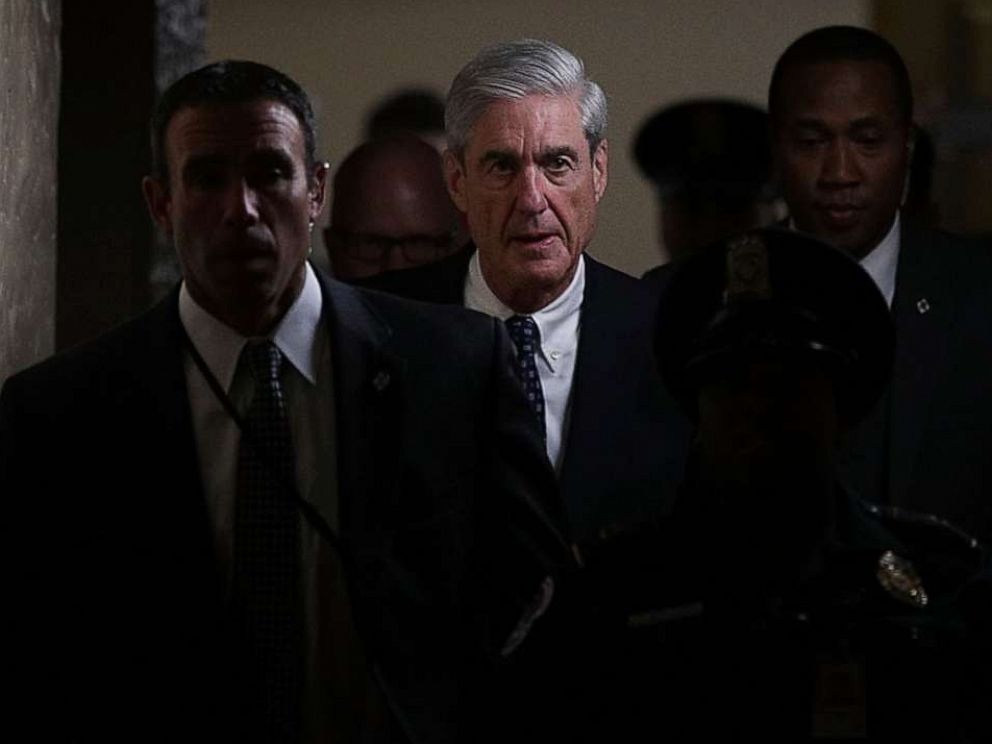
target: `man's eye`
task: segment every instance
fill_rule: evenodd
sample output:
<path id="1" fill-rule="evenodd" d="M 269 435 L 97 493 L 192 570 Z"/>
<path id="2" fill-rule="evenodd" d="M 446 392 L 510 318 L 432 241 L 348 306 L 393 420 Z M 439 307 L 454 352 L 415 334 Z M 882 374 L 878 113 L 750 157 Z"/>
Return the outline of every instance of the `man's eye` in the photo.
<path id="1" fill-rule="evenodd" d="M 290 177 L 291 173 L 288 169 L 280 165 L 272 165 L 255 169 L 250 176 L 250 181 L 257 185 L 271 185 Z"/>
<path id="2" fill-rule="evenodd" d="M 220 188 L 224 182 L 224 175 L 220 170 L 207 169 L 190 171 L 188 178 L 189 184 L 193 187 L 206 190 Z"/>
<path id="3" fill-rule="evenodd" d="M 490 164 L 489 172 L 495 174 L 507 174 L 513 172 L 513 163 L 508 159 L 493 159 Z"/>
<path id="4" fill-rule="evenodd" d="M 855 139 L 855 142 L 860 145 L 868 147 L 876 147 L 883 143 L 883 137 L 877 134 L 866 134 L 862 135 L 858 135 Z"/>
<path id="5" fill-rule="evenodd" d="M 564 156 L 556 156 L 550 160 L 547 166 L 547 170 L 552 174 L 557 175 L 562 175 L 573 169 L 572 161 L 568 158 Z"/>

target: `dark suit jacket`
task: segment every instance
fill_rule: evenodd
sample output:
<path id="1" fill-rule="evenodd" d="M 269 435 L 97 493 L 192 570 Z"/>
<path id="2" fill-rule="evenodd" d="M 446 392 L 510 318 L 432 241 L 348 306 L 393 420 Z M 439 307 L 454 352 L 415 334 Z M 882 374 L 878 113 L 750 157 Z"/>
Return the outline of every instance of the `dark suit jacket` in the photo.
<path id="1" fill-rule="evenodd" d="M 896 350 L 891 386 L 872 414 L 853 435 L 842 467 L 849 486 L 867 499 L 943 516 L 985 541 L 992 540 L 992 246 L 932 230 L 919 230 L 903 225 L 892 311 L 896 328 Z"/>
<path id="2" fill-rule="evenodd" d="M 9 378 L 0 395 L 0 488 L 7 506 L 3 535 L 6 598 L 3 618 L 4 680 L 22 693 L 13 699 L 39 741 L 67 735 L 83 740 L 222 739 L 231 733 L 224 693 L 231 688 L 220 584 L 199 473 L 183 368 L 176 292 L 164 302 L 104 337 Z M 565 549 L 540 502 L 555 502 L 555 485 L 519 386 L 508 371 L 509 341 L 500 325 L 471 312 L 442 312 L 438 308 L 356 289 L 322 278 L 335 384 L 341 532 L 356 626 L 398 729 L 411 741 L 477 740 L 466 728 L 477 714 L 481 681 Z"/>
<path id="3" fill-rule="evenodd" d="M 651 345 L 657 296 L 638 280 L 605 266 L 586 254 L 586 284 L 581 312 L 579 341 L 560 476 L 561 489 L 573 541 L 580 543 L 597 542 L 617 529 L 668 513 L 681 479 L 689 438 L 689 425 L 663 388 L 655 367 Z M 387 273 L 368 280 L 366 285 L 414 299 L 449 304 L 462 304 L 468 267 L 474 248 L 470 247 L 438 263 L 414 269 Z"/>

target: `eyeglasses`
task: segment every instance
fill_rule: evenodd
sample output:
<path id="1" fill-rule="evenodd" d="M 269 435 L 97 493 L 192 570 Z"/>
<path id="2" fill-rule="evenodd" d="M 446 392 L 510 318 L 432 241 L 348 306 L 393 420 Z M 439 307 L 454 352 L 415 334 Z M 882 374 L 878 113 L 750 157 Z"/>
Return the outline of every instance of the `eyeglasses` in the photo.
<path id="1" fill-rule="evenodd" d="M 334 239 L 336 247 L 350 258 L 359 262 L 378 265 L 384 263 L 390 252 L 399 250 L 406 261 L 413 264 L 429 263 L 444 257 L 450 253 L 454 245 L 454 233 L 431 236 L 424 235 L 396 238 L 360 233 L 353 233 L 332 228 L 330 232 Z"/>

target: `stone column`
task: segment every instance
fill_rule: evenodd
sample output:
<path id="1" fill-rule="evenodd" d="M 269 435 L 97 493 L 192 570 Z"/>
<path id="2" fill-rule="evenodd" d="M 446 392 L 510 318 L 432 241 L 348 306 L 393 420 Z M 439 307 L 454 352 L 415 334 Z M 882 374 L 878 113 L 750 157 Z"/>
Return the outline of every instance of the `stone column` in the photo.
<path id="1" fill-rule="evenodd" d="M 87 339 L 145 309 L 153 301 L 152 276 L 163 259 L 141 194 L 140 181 L 150 168 L 148 121 L 157 92 L 177 77 L 200 63 L 203 55 L 206 0 L 102 0 L 98 3 L 74 2 L 64 4 L 62 43 L 63 56 L 62 113 L 59 134 L 58 292 L 56 346 L 61 349 Z"/>
<path id="2" fill-rule="evenodd" d="M 57 151 L 56 147 L 60 74 L 59 36 L 61 21 L 61 0 L 0 0 L 0 382 L 12 373 L 50 354 L 54 348 L 55 318 Z"/>

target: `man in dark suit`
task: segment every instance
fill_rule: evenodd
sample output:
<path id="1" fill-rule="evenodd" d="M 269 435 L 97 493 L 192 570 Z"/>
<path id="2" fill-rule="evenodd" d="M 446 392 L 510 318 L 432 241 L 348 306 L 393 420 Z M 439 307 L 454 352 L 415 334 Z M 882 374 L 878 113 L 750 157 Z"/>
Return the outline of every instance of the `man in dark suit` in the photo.
<path id="1" fill-rule="evenodd" d="M 445 155 L 446 179 L 453 201 L 465 215 L 473 243 L 461 252 L 432 266 L 380 275 L 369 285 L 420 300 L 463 305 L 506 320 L 521 350 L 519 357 L 551 461 L 557 469 L 573 544 L 595 543 L 617 528 L 665 513 L 681 476 L 687 440 L 687 424 L 658 383 L 649 347 L 655 300 L 645 285 L 594 260 L 585 251 L 594 236 L 597 206 L 607 186 L 606 99 L 598 85 L 586 77 L 582 62 L 567 50 L 545 41 L 521 40 L 484 49 L 458 73 L 449 91 L 446 110 L 448 149 Z"/>
<path id="2" fill-rule="evenodd" d="M 891 384 L 881 402 L 851 438 L 843 467 L 847 481 L 858 493 L 871 500 L 940 515 L 958 523 L 987 542 L 992 536 L 992 386 L 988 382 L 992 368 L 992 253 L 987 246 L 910 224 L 899 215 L 912 148 L 912 91 L 906 67 L 894 47 L 872 31 L 850 27 L 828 27 L 812 31 L 794 42 L 778 60 L 770 83 L 769 100 L 774 159 L 794 227 L 817 236 L 854 256 L 874 279 L 892 309 L 897 341 Z"/>
<path id="3" fill-rule="evenodd" d="M 510 363 L 509 341 L 500 325 L 470 313 L 456 313 L 347 287 L 316 273 L 307 262 L 313 221 L 322 207 L 327 166 L 315 160 L 313 113 L 298 84 L 271 68 L 247 62 L 220 62 L 191 73 L 166 91 L 153 118 L 154 173 L 143 184 L 151 215 L 175 245 L 185 280 L 160 305 L 103 337 L 8 379 L 0 396 L 0 483 L 10 509 L 4 527 L 4 679 L 15 690 L 14 720 L 33 727 L 26 738 L 88 740 L 180 740 L 406 742 L 473 740 L 493 699 L 487 672 L 515 650 L 550 599 L 553 572 L 567 554 L 544 507 L 554 504 L 554 483 Z"/>

